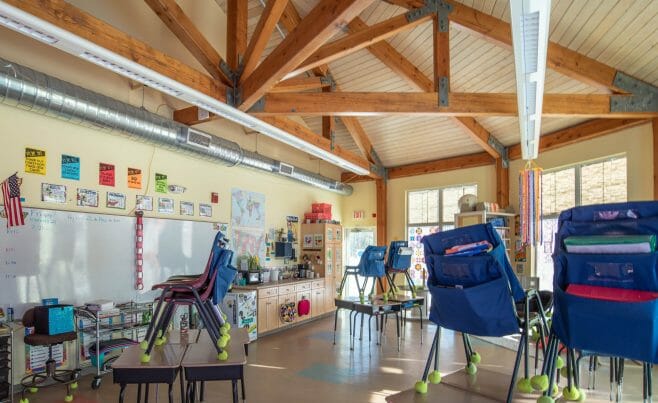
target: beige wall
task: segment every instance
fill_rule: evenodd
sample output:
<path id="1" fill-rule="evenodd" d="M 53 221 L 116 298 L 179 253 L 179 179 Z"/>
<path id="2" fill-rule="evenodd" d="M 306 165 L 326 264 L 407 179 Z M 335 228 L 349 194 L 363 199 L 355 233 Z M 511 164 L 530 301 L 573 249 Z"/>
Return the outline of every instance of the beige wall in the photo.
<path id="1" fill-rule="evenodd" d="M 362 182 L 352 184 L 354 191 L 351 197 L 344 197 L 342 205 L 343 214 L 342 221 L 344 227 L 376 227 L 377 223 L 377 219 L 372 215 L 376 213 L 376 190 L 374 181 Z M 354 211 L 364 211 L 364 218 L 360 220 L 354 220 Z"/>

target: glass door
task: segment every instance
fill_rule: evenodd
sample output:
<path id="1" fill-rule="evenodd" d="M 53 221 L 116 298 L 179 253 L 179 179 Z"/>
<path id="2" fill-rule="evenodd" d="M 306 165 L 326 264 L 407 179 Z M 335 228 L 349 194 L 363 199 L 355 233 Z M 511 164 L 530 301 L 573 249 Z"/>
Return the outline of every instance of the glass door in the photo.
<path id="1" fill-rule="evenodd" d="M 372 245 L 376 245 L 375 236 L 375 227 L 356 228 L 345 228 L 344 245 L 344 263 L 345 267 L 350 266 L 357 266 L 361 256 L 367 246 Z M 344 298 L 353 297 L 359 297 L 359 292 L 352 274 L 346 280 L 345 287 L 342 294 Z M 362 284 L 365 278 L 359 276 L 359 283 Z M 367 293 L 371 290 L 367 287 L 366 291 Z"/>

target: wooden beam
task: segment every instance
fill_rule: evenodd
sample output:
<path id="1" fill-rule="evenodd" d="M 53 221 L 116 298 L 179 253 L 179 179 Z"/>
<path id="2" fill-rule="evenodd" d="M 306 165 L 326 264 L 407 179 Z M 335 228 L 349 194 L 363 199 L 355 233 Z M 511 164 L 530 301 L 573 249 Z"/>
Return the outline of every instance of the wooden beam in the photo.
<path id="1" fill-rule="evenodd" d="M 374 179 L 368 176 L 362 175 L 358 175 L 351 172 L 343 172 L 341 175 L 341 182 L 348 183 L 365 182 L 374 180 Z"/>
<path id="2" fill-rule="evenodd" d="M 376 159 L 373 154 L 374 149 L 368 135 L 367 134 L 356 117 L 343 116 L 340 118 L 357 146 L 362 155 L 372 163 L 376 163 Z"/>
<path id="3" fill-rule="evenodd" d="M 271 88 L 287 74 L 309 56 L 351 20 L 370 4 L 373 0 L 321 0 L 299 24 L 256 69 L 242 85 L 242 102 L 240 109 L 247 110 Z"/>
<path id="4" fill-rule="evenodd" d="M 174 121 L 190 126 L 203 123 L 217 119 L 219 118 L 215 115 L 206 111 L 201 110 L 198 106 L 191 106 L 173 112 L 173 117 Z"/>
<path id="5" fill-rule="evenodd" d="M 658 200 L 658 118 L 654 118 L 652 121 L 653 143 L 653 172 L 654 176 L 653 180 L 654 196 L 654 200 Z"/>
<path id="6" fill-rule="evenodd" d="M 482 152 L 483 153 L 472 154 L 431 161 L 417 163 L 395 167 L 388 168 L 388 179 L 395 179 L 407 177 L 462 169 L 491 165 L 495 162 L 488 153 Z"/>
<path id="7" fill-rule="evenodd" d="M 248 1 L 242 0 L 227 0 L 226 6 L 227 8 L 227 61 L 228 65 L 233 71 L 237 71 L 241 60 L 245 54 L 247 46 L 248 8 Z"/>
<path id="8" fill-rule="evenodd" d="M 491 134 L 472 117 L 463 117 L 455 117 L 453 120 L 461 127 L 462 127 L 471 138 L 475 142 L 494 158 L 499 159 L 501 156 L 498 150 L 497 150 L 489 144 L 489 139 Z"/>
<path id="9" fill-rule="evenodd" d="M 449 92 L 450 62 L 449 29 L 441 30 L 440 25 L 439 16 L 435 15 L 433 19 L 433 55 L 434 77 L 434 86 L 433 91 L 439 91 L 439 80 L 443 77 L 448 80 L 448 87 L 447 92 Z"/>
<path id="10" fill-rule="evenodd" d="M 221 101 L 226 101 L 226 86 L 220 82 L 207 75 L 196 70 L 176 59 L 169 56 L 132 37 L 86 12 L 62 0 L 6 0 L 5 2 L 40 19 L 41 19 L 112 52 L 140 64 L 146 68 Z"/>
<path id="11" fill-rule="evenodd" d="M 304 76 L 300 76 L 281 81 L 272 88 L 269 92 L 271 93 L 290 92 L 294 92 L 331 87 L 331 82 L 323 77 L 317 76 L 312 76 L 308 77 Z"/>
<path id="12" fill-rule="evenodd" d="M 503 166 L 503 162 L 501 158 L 497 158 L 495 161 L 496 173 L 496 198 L 498 205 L 502 208 L 506 208 L 509 204 L 509 168 Z"/>
<path id="13" fill-rule="evenodd" d="M 289 33 L 293 31 L 298 26 L 302 19 L 297 10 L 292 2 L 288 2 L 288 3 L 281 17 L 280 22 L 283 26 Z M 317 76 L 327 76 L 329 68 L 326 64 L 313 69 L 313 73 Z"/>
<path id="14" fill-rule="evenodd" d="M 328 140 L 333 141 L 334 136 L 335 132 L 335 117 L 331 115 L 323 115 L 322 118 L 322 136 Z M 321 92 L 331 92 L 331 88 L 323 88 Z"/>
<path id="15" fill-rule="evenodd" d="M 388 3 L 402 7 L 407 8 L 419 8 L 424 6 L 425 4 L 423 0 L 384 0 Z"/>
<path id="16" fill-rule="evenodd" d="M 254 71 L 267 44 L 280 18 L 288 3 L 288 0 L 269 0 L 261 15 L 245 53 L 243 68 L 241 75 L 240 82 L 243 83 L 248 76 Z"/>
<path id="17" fill-rule="evenodd" d="M 262 120 L 287 132 L 295 136 L 301 140 L 309 143 L 337 156 L 366 169 L 370 169 L 370 165 L 368 161 L 361 157 L 353 153 L 348 151 L 337 145 L 332 146 L 330 141 L 315 133 L 301 124 L 289 119 L 281 117 L 265 117 Z M 373 174 L 373 177 L 379 177 Z"/>
<path id="18" fill-rule="evenodd" d="M 387 41 L 381 41 L 366 48 L 383 63 L 393 71 L 409 82 L 413 86 L 417 87 L 424 92 L 432 92 L 434 88 L 431 80 L 426 77 L 422 72 L 392 46 Z M 365 29 L 369 26 L 358 17 L 357 17 L 348 24 L 349 32 L 354 32 Z"/>
<path id="19" fill-rule="evenodd" d="M 214 78 L 219 80 L 228 85 L 232 85 L 232 81 L 229 78 L 219 67 L 223 61 L 220 55 L 197 28 L 195 25 L 174 0 L 144 0 L 149 6 L 195 58 Z"/>
<path id="20" fill-rule="evenodd" d="M 371 45 L 385 40 L 401 32 L 415 27 L 432 19 L 432 14 L 428 14 L 420 18 L 409 21 L 405 14 L 401 14 L 371 26 L 355 31 L 344 37 L 327 44 L 323 46 L 316 51 L 302 63 L 289 73 L 288 77 L 294 76 L 318 66 L 329 63 L 335 60 L 346 56 Z"/>
<path id="21" fill-rule="evenodd" d="M 254 114 L 263 116 L 270 115 L 290 115 L 319 116 L 328 114 L 347 116 L 399 115 L 468 116 L 517 116 L 516 94 L 507 93 L 449 93 L 449 106 L 445 107 L 438 106 L 438 93 L 380 92 L 333 92 L 331 93 L 292 93 L 266 94 L 261 105 L 249 111 Z M 611 96 L 606 94 L 545 94 L 543 104 L 543 116 L 554 117 L 595 117 L 611 119 L 624 118 L 638 119 L 658 116 L 658 111 L 648 112 L 610 112 Z"/>
<path id="22" fill-rule="evenodd" d="M 387 184 L 385 179 L 375 179 L 376 187 L 376 217 L 377 227 L 376 231 L 377 235 L 377 245 L 382 246 L 387 246 Z"/>
<path id="23" fill-rule="evenodd" d="M 547 134 L 540 136 L 539 153 L 555 149 L 583 141 L 606 135 L 613 132 L 647 123 L 647 119 L 595 119 Z M 508 156 L 510 160 L 521 159 L 521 148 L 519 144 L 508 147 Z"/>

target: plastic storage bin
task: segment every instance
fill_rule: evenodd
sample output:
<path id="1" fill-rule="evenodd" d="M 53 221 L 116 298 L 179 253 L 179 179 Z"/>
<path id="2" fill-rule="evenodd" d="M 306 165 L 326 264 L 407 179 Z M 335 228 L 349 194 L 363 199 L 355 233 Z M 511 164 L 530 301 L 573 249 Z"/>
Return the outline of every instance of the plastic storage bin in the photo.
<path id="1" fill-rule="evenodd" d="M 74 331 L 74 324 L 73 305 L 50 305 L 48 306 L 39 306 L 35 307 L 35 330 L 37 334 L 55 335 Z"/>

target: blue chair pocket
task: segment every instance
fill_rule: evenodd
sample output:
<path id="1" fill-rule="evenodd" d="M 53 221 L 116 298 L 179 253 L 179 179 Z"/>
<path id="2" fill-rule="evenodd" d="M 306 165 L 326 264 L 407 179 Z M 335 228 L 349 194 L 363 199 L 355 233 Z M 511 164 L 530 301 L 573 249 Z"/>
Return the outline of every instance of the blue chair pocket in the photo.
<path id="1" fill-rule="evenodd" d="M 431 268 L 434 280 L 437 285 L 450 286 L 454 286 L 459 285 L 465 287 L 471 287 L 501 277 L 499 266 L 494 256 L 488 254 L 486 255 L 465 257 L 456 256 L 434 255 L 430 255 L 428 266 Z"/>
<path id="2" fill-rule="evenodd" d="M 658 257 L 658 253 L 634 254 L 586 254 L 560 253 L 566 261 L 566 284 L 578 284 L 650 291 L 658 291 L 658 280 L 655 269 Z"/>

